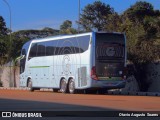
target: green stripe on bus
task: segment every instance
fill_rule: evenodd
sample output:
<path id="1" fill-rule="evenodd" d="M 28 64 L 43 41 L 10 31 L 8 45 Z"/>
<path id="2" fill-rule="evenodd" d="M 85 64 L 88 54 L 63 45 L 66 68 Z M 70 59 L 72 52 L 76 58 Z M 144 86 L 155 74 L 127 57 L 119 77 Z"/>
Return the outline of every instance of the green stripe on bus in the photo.
<path id="1" fill-rule="evenodd" d="M 46 68 L 51 66 L 31 66 L 28 68 Z"/>

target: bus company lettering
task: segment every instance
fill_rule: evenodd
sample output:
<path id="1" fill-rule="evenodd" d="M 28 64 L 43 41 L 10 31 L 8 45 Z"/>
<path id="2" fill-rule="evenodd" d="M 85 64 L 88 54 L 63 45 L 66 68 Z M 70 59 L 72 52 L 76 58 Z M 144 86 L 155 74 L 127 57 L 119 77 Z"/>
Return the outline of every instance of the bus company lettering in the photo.
<path id="1" fill-rule="evenodd" d="M 28 113 L 28 117 L 42 117 L 41 113 Z"/>
<path id="2" fill-rule="evenodd" d="M 12 115 L 12 117 L 42 117 L 41 113 L 19 113 L 13 112 Z"/>

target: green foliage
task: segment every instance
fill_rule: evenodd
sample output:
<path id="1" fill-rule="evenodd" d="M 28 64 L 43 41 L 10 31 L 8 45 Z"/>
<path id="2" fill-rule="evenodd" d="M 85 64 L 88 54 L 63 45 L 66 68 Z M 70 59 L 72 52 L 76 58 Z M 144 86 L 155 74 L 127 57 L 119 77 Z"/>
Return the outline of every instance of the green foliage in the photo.
<path id="1" fill-rule="evenodd" d="M 159 47 L 160 44 L 157 44 L 157 41 L 159 41 L 160 32 L 159 31 L 159 26 L 160 18 L 159 20 L 160 13 L 158 10 L 154 10 L 153 6 L 149 3 L 140 1 L 138 2 L 136 2 L 136 4 L 127 9 L 122 15 L 122 18 L 121 31 L 126 33 L 127 37 L 127 45 L 128 55 L 128 59 L 137 64 L 142 63 L 154 62 L 156 60 L 160 59 L 159 50 L 160 50 Z"/>
<path id="2" fill-rule="evenodd" d="M 143 1 L 139 1 L 137 2 L 129 8 L 124 12 L 124 18 L 126 18 L 126 17 L 130 19 L 130 20 L 134 22 L 138 22 L 143 23 L 143 18 L 144 20 L 145 16 L 157 16 L 159 13 L 156 11 L 154 11 L 153 5 L 147 2 Z"/>
<path id="3" fill-rule="evenodd" d="M 72 22 L 70 20 L 66 20 L 66 22 L 65 20 L 61 26 L 60 24 L 60 30 L 64 30 L 69 29 L 72 27 Z"/>
<path id="4" fill-rule="evenodd" d="M 29 38 L 27 37 L 21 37 L 17 36 L 17 33 L 13 33 L 12 36 L 12 40 L 11 51 L 10 56 L 12 56 L 13 60 L 17 58 L 19 55 L 20 57 L 20 54 L 23 44 L 29 40 Z"/>
<path id="5" fill-rule="evenodd" d="M 146 16 L 148 17 L 145 17 L 143 22 L 144 26 L 145 31 L 146 29 L 146 34 L 149 39 L 156 37 L 159 30 L 160 25 L 159 27 L 158 23 L 160 22 L 160 18 L 159 20 L 157 17 Z"/>
<path id="6" fill-rule="evenodd" d="M 0 38 L 6 35 L 7 35 L 8 31 L 7 30 L 9 29 L 6 28 L 6 24 L 2 16 L 0 16 Z"/>
<path id="7" fill-rule="evenodd" d="M 122 21 L 121 16 L 120 16 L 116 13 L 108 15 L 107 22 L 108 23 L 104 25 L 104 30 L 110 32 L 116 31 L 117 32 L 121 32 L 121 25 Z"/>
<path id="8" fill-rule="evenodd" d="M 6 29 L 6 24 L 2 16 L 0 16 L 0 65 L 4 64 L 6 62 L 7 58 L 6 59 L 7 49 L 7 42 L 8 42 L 6 38 L 8 31 L 7 27 Z"/>
<path id="9" fill-rule="evenodd" d="M 37 38 L 41 38 L 49 36 L 58 35 L 59 34 L 59 30 L 57 30 L 47 27 L 43 28 L 45 29 L 39 30 L 21 30 L 16 32 L 16 36 L 21 37 L 28 37 L 30 39 Z"/>
<path id="10" fill-rule="evenodd" d="M 73 21 L 68 20 L 64 21 L 62 25 L 60 25 L 60 34 L 73 34 L 77 33 L 77 30 L 73 28 L 72 27 L 72 22 Z"/>
<path id="11" fill-rule="evenodd" d="M 104 27 L 107 23 L 108 22 L 107 19 L 111 14 L 114 14 L 114 12 L 113 8 L 110 7 L 110 5 L 105 5 L 107 4 L 100 2 L 102 1 L 96 1 L 92 4 L 88 4 L 83 10 L 82 14 L 80 16 L 80 21 L 77 23 L 80 24 L 85 31 L 97 30 L 100 31 L 105 29 Z"/>
<path id="12" fill-rule="evenodd" d="M 5 40 L 4 37 L 2 38 L 0 38 L 0 49 L 1 53 L 0 51 L 0 57 L 4 56 L 7 52 L 7 45 Z"/>

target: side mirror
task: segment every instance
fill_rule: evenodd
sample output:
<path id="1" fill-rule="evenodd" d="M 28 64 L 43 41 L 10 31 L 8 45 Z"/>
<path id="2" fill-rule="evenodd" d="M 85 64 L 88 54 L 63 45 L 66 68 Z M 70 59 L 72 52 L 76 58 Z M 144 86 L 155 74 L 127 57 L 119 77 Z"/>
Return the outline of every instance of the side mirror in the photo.
<path id="1" fill-rule="evenodd" d="M 25 55 L 21 55 L 19 59 L 21 60 L 22 59 L 26 56 Z"/>
<path id="2" fill-rule="evenodd" d="M 26 55 L 22 55 L 18 57 L 14 60 L 17 61 L 23 59 L 25 56 Z"/>
<path id="3" fill-rule="evenodd" d="M 20 65 L 20 60 L 22 60 L 25 56 L 26 55 L 22 55 L 20 56 L 15 59 L 15 63 L 19 65 Z"/>

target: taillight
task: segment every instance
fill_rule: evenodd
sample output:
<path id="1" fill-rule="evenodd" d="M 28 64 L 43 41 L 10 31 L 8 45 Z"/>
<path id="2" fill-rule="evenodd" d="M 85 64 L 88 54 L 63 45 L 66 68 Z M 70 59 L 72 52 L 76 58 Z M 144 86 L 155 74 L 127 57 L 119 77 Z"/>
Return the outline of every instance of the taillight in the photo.
<path id="1" fill-rule="evenodd" d="M 127 75 L 128 69 L 127 67 L 124 67 L 123 73 L 126 75 Z"/>
<path id="2" fill-rule="evenodd" d="M 96 69 L 94 65 L 91 70 L 91 78 L 95 80 L 98 80 L 98 78 L 96 74 Z"/>
<path id="3" fill-rule="evenodd" d="M 125 81 L 127 77 L 126 76 L 125 74 L 123 77 L 123 78 Z"/>

